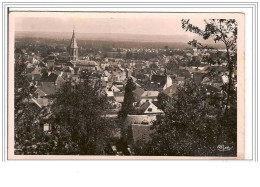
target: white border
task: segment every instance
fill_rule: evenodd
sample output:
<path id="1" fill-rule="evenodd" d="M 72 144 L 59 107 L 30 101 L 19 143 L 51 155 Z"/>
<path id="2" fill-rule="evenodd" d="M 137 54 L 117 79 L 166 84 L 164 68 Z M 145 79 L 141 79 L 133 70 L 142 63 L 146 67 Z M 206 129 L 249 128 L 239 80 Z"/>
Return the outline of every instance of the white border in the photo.
<path id="1" fill-rule="evenodd" d="M 67 162 L 61 161 L 57 162 L 51 161 L 35 161 L 31 162 L 25 161 L 9 161 L 0 165 L 1 186 L 20 186 L 33 187 L 38 186 L 42 187 L 51 186 L 129 186 L 201 186 L 199 187 L 208 186 L 216 187 L 223 186 L 247 186 L 251 184 L 259 184 L 259 165 L 248 164 L 236 161 L 227 163 L 222 161 L 213 162 L 207 161 L 173 161 L 147 161 L 143 162 L 137 161 L 80 161 Z M 251 84 L 246 84 L 246 135 L 247 144 L 252 145 L 251 135 L 252 127 L 247 124 L 256 124 L 255 118 L 253 122 L 251 117 L 253 113 L 257 115 L 256 109 L 252 110 L 252 81 L 255 83 L 256 79 L 255 73 L 253 79 L 251 70 L 252 64 L 246 66 L 246 80 Z M 252 30 L 248 22 L 252 20 L 246 15 L 246 62 L 252 62 L 257 59 L 247 56 L 254 51 L 257 52 L 255 45 L 252 50 L 252 40 L 250 34 Z M 7 69 L 0 64 L 1 72 L 5 72 L 5 76 L 1 74 L 0 79 L 1 85 L 4 78 L 7 82 Z M 7 86 L 6 83 L 4 89 L 0 93 L 5 93 L 1 99 L 0 105 L 3 106 L 4 100 L 6 105 L 7 96 L 6 94 Z M 1 120 L 3 119 L 3 110 L 8 107 L 5 106 L 0 108 Z M 197 7 L 196 11 L 201 11 Z M 4 123 L 7 124 L 6 117 Z M 0 131 L 2 137 L 2 128 Z M 6 35 L 2 38 L 7 38 Z M 8 134 L 5 131 L 5 136 Z M 228 9 L 224 10 L 229 12 Z M 253 68 L 257 69 L 255 66 Z M 3 14 L 2 12 L 1 19 Z"/>

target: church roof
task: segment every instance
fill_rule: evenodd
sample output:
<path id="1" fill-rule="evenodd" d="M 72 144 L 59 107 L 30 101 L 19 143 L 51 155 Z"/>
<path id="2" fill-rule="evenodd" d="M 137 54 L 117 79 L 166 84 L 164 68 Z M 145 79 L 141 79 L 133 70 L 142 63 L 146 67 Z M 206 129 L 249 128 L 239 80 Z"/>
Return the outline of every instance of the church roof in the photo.
<path id="1" fill-rule="evenodd" d="M 69 47 L 72 48 L 78 48 L 77 43 L 75 36 L 74 30 L 73 29 L 73 33 L 71 41 Z"/>
<path id="2" fill-rule="evenodd" d="M 85 60 L 78 60 L 74 63 L 76 63 L 76 65 L 81 66 L 89 66 L 94 67 L 98 65 L 97 62 L 93 61 Z"/>

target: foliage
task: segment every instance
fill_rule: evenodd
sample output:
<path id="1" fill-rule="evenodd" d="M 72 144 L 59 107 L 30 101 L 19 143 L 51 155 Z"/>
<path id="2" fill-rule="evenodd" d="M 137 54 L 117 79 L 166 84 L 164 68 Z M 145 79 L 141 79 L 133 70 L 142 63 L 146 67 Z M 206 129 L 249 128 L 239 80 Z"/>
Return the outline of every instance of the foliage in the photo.
<path id="1" fill-rule="evenodd" d="M 109 143 L 113 127 L 111 122 L 103 117 L 107 105 L 107 101 L 106 97 L 100 94 L 98 86 L 94 88 L 91 84 L 86 83 L 78 85 L 73 85 L 69 82 L 63 85 L 57 93 L 50 98 L 54 101 L 51 107 L 41 108 L 29 103 L 31 96 L 30 89 L 30 85 L 25 74 L 25 66 L 22 62 L 15 65 L 15 154 L 38 155 L 46 154 L 65 155 L 77 154 L 84 155 L 99 155 L 112 154 L 112 153 Z M 43 125 L 47 123 L 51 125 L 51 130 L 47 132 L 43 132 Z"/>
<path id="2" fill-rule="evenodd" d="M 55 138 L 55 143 L 56 145 L 52 151 L 52 154 L 64 154 L 97 155 L 103 155 L 107 154 L 109 138 L 111 137 L 112 129 L 111 131 L 112 125 L 109 120 L 106 119 L 102 116 L 107 103 L 106 97 L 98 94 L 98 89 L 93 87 L 86 82 L 84 84 L 76 85 L 72 85 L 66 82 L 55 96 L 53 104 L 51 108 L 52 112 L 49 122 L 52 126 L 52 134 Z"/>
<path id="3" fill-rule="evenodd" d="M 135 91 L 136 86 L 132 79 L 133 78 L 128 78 L 125 88 L 124 100 L 122 105 L 122 109 L 119 111 L 118 118 L 123 120 L 124 121 L 129 113 L 130 113 L 134 111 L 134 107 L 133 104 L 135 100 L 133 93 L 134 89 Z"/>
<path id="4" fill-rule="evenodd" d="M 228 74 L 228 82 L 226 86 L 225 84 L 223 90 L 227 94 L 223 94 L 226 96 L 224 99 L 226 103 L 225 106 L 226 111 L 232 105 L 236 105 L 237 102 L 233 103 L 234 99 L 232 99 L 234 96 L 234 92 L 236 92 L 236 86 L 235 88 L 236 82 L 235 73 L 237 66 L 237 23 L 235 19 L 212 19 L 208 21 L 204 21 L 206 25 L 204 30 L 202 30 L 196 26 L 191 24 L 189 19 L 182 19 L 182 28 L 187 31 L 195 33 L 203 37 L 205 40 L 210 38 L 217 42 L 221 42 L 225 44 L 226 50 L 226 58 Z M 211 47 L 203 45 L 196 40 L 194 40 L 189 42 L 190 45 L 202 51 L 207 51 L 212 49 Z M 214 64 L 218 63 L 219 64 L 221 63 L 218 58 L 216 60 L 208 59 L 205 55 L 206 60 L 210 62 L 210 64 Z"/>
<path id="5" fill-rule="evenodd" d="M 31 92 L 30 84 L 28 79 L 25 74 L 26 66 L 23 62 L 16 62 L 15 65 L 15 103 L 14 119 L 15 125 L 14 124 L 15 144 L 15 154 L 35 154 L 36 152 L 35 148 L 36 143 L 41 142 L 43 134 L 41 129 L 39 127 L 39 118 L 41 111 L 39 108 L 35 107 L 30 104 Z"/>
<path id="6" fill-rule="evenodd" d="M 220 98 L 218 94 L 207 95 L 205 87 L 201 85 L 197 86 L 193 81 L 187 81 L 183 86 L 179 87 L 174 102 L 173 107 L 166 109 L 165 116 L 161 116 L 154 122 L 153 127 L 156 131 L 151 136 L 152 139 L 148 143 L 144 142 L 138 142 L 134 147 L 134 151 L 136 155 L 158 155 L 163 156 L 167 155 L 180 156 L 236 156 L 236 127 L 233 122 L 234 121 L 233 114 L 231 118 L 227 118 L 227 116 L 223 116 L 220 103 Z M 217 148 L 219 144 L 224 142 L 228 142 L 234 149 L 230 152 L 220 152 Z M 229 122 L 232 125 L 228 125 Z"/>
<path id="7" fill-rule="evenodd" d="M 134 145 L 134 152 L 138 155 L 155 155 L 194 156 L 236 156 L 237 152 L 237 103 L 236 77 L 235 73 L 237 56 L 236 48 L 237 32 L 237 24 L 235 20 L 215 19 L 206 21 L 205 31 L 193 25 L 187 20 L 182 19 L 182 28 L 186 30 L 197 34 L 201 36 L 205 39 L 213 38 L 214 42 L 223 42 L 226 47 L 226 58 L 223 62 L 216 58 L 216 61 L 205 56 L 203 60 L 210 62 L 210 64 L 217 64 L 227 63 L 228 79 L 228 83 L 223 85 L 221 94 L 216 93 L 208 95 L 208 92 L 203 85 L 197 85 L 191 81 L 186 81 L 184 85 L 179 87 L 173 103 L 173 107 L 165 109 L 165 116 L 158 117 L 153 126 L 155 133 L 151 135 L 151 141 L 147 142 L 139 142 Z M 199 41 L 194 40 L 188 43 L 202 52 L 212 51 L 211 47 L 202 45 Z M 218 149 L 218 145 L 231 146 L 231 151 L 222 151 Z M 210 71 L 208 76 L 214 76 L 215 71 Z"/>
<path id="8" fill-rule="evenodd" d="M 166 104 L 166 102 L 164 94 L 161 92 L 160 92 L 157 97 L 158 103 L 158 108 L 162 110 L 165 110 Z"/>

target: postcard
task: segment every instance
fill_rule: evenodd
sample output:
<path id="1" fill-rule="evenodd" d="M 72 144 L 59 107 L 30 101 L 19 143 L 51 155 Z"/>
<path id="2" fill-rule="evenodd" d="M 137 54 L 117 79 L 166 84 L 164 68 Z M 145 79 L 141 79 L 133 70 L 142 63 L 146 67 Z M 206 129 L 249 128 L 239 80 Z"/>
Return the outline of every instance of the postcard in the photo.
<path id="1" fill-rule="evenodd" d="M 244 95 L 245 81 L 245 15 L 241 13 L 214 13 L 106 12 L 35 12 L 9 11 L 9 40 L 8 125 L 8 159 L 22 160 L 47 159 L 117 159 L 244 159 L 245 143 L 245 103 Z"/>

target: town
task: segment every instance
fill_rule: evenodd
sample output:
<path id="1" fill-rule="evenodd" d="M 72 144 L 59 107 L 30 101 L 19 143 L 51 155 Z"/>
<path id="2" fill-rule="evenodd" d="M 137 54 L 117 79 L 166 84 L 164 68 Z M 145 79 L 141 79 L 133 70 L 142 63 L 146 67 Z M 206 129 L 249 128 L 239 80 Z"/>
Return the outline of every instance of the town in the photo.
<path id="1" fill-rule="evenodd" d="M 139 142 L 149 142 L 151 139 L 151 134 L 155 134 L 158 132 L 152 127 L 157 119 L 166 115 L 168 109 L 175 109 L 174 103 L 179 91 L 187 82 L 191 82 L 203 89 L 206 97 L 220 97 L 225 94 L 223 91 L 222 86 L 228 83 L 228 72 L 226 55 L 226 51 L 222 49 L 217 50 L 199 49 L 188 46 L 185 49 L 173 48 L 166 46 L 158 48 L 140 47 L 114 47 L 106 45 L 94 48 L 87 48 L 83 46 L 86 41 L 81 41 L 77 40 L 77 33 L 73 29 L 71 39 L 59 41 L 49 39 L 48 42 L 42 42 L 37 38 L 17 38 L 15 42 L 15 64 L 24 64 L 25 68 L 22 74 L 28 81 L 29 94 L 26 101 L 32 111 L 38 111 L 37 115 L 41 116 L 41 120 L 37 122 L 37 132 L 51 136 L 54 129 L 58 130 L 53 123 L 47 120 L 52 117 L 53 111 L 52 106 L 55 102 L 55 95 L 63 88 L 64 84 L 68 83 L 73 86 L 82 85 L 88 81 L 88 89 L 96 89 L 97 97 L 105 97 L 106 101 L 105 106 L 99 112 L 105 126 L 112 123 L 111 132 L 108 139 L 108 153 L 103 152 L 99 154 L 122 155 L 138 155 L 138 150 L 143 144 Z M 39 151 L 39 143 L 23 146 L 17 142 L 15 148 L 16 154 L 59 154 L 59 152 L 44 152 Z M 207 114 L 210 118 L 214 118 L 214 113 L 210 116 Z M 237 75 L 235 70 L 232 77 Z M 72 152 L 65 152 L 69 154 L 75 154 Z M 214 71 L 213 75 L 207 76 Z M 81 153 L 75 152 L 76 155 Z"/>

